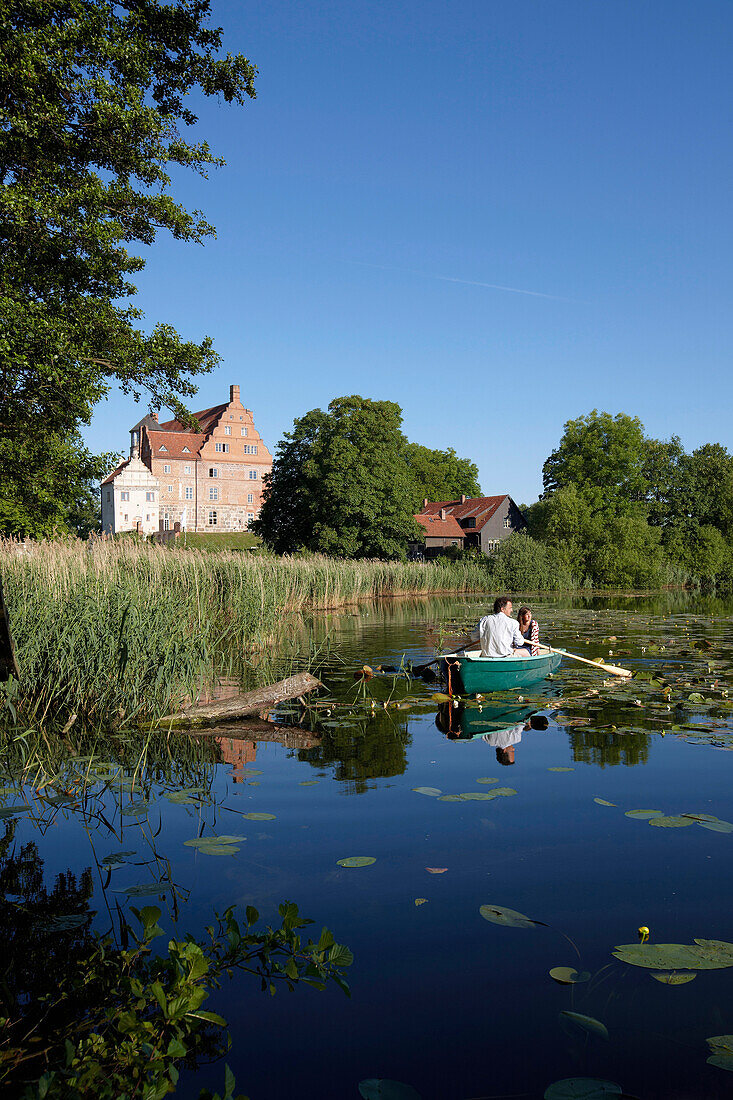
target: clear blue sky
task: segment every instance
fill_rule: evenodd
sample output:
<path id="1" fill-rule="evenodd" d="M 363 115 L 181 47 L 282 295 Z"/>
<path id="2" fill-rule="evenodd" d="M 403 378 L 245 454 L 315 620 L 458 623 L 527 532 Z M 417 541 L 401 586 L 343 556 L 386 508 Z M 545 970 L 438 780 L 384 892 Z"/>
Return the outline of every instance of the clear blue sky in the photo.
<path id="1" fill-rule="evenodd" d="M 206 213 L 219 235 L 202 248 L 159 238 L 137 283 L 147 325 L 167 320 L 189 339 L 211 335 L 224 363 L 201 383 L 195 409 L 221 402 L 235 381 L 271 449 L 302 413 L 350 392 L 400 403 L 407 437 L 432 447 L 452 447 L 478 464 L 484 493 L 510 492 L 518 501 L 534 501 L 541 489 L 541 464 L 560 438 L 564 421 L 596 408 L 637 414 L 655 437 L 678 433 L 688 449 L 712 439 L 730 446 L 732 295 L 733 4 L 728 0 L 502 0 L 247 0 L 212 0 L 214 22 L 224 26 L 227 49 L 242 52 L 260 68 L 257 100 L 240 109 L 204 101 L 199 131 L 228 163 L 207 181 L 181 173 L 174 186 L 181 201 Z M 85 438 L 98 451 L 124 449 L 129 427 L 145 410 L 115 392 L 97 411 Z"/>

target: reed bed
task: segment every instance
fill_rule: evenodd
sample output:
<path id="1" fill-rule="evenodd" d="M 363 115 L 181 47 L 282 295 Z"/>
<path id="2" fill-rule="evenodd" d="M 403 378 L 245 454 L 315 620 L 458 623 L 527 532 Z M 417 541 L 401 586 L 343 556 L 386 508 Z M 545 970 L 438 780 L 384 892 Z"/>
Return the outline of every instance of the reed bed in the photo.
<path id="1" fill-rule="evenodd" d="M 273 653 L 287 633 L 287 616 L 319 609 L 335 609 L 361 601 L 401 596 L 485 590 L 489 575 L 481 565 L 443 562 L 415 563 L 335 560 L 323 557 L 282 557 L 226 552 L 216 554 L 153 545 L 130 540 L 89 542 L 0 543 L 0 569 L 22 676 L 14 705 L 27 721 L 57 723 L 76 715 L 77 721 L 101 726 L 125 725 L 166 713 L 240 660 L 245 665 L 248 652 L 265 647 Z"/>

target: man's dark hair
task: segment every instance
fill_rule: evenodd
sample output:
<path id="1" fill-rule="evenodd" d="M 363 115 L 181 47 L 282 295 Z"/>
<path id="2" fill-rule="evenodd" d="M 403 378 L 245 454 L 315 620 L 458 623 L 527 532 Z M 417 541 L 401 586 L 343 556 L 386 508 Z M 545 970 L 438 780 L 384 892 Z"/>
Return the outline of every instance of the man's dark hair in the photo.
<path id="1" fill-rule="evenodd" d="M 501 596 L 496 598 L 494 602 L 494 615 L 499 613 L 512 601 L 509 597 L 505 596 Z"/>
<path id="2" fill-rule="evenodd" d="M 510 766 L 516 762 L 511 758 L 507 748 L 496 748 L 496 759 L 498 764 L 505 766 Z"/>

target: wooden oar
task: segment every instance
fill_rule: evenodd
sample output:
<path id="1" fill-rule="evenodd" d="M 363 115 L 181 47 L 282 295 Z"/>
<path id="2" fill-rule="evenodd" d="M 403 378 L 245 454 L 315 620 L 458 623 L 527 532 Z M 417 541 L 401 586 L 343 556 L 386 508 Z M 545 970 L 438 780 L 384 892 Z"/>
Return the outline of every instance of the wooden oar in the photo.
<path id="1" fill-rule="evenodd" d="M 410 673 L 419 673 L 436 664 L 446 656 L 451 656 L 454 654 L 443 654 L 438 656 L 428 663 L 418 666 L 413 666 Z M 473 641 L 471 641 L 453 651 L 455 654 L 464 652 L 472 646 L 478 645 L 480 643 Z"/>
<path id="2" fill-rule="evenodd" d="M 562 650 L 551 647 L 543 643 L 534 643 L 534 645 L 538 645 L 540 649 L 572 659 L 591 666 L 599 670 L 624 678 L 628 678 L 632 676 L 632 672 L 630 670 L 609 664 L 599 662 Z"/>

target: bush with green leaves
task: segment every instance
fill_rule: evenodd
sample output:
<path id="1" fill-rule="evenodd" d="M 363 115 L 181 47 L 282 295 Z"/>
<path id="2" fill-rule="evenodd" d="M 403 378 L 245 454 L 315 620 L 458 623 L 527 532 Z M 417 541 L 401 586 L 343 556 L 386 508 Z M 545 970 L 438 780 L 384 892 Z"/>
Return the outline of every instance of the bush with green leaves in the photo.
<path id="1" fill-rule="evenodd" d="M 92 1098 L 99 1100 L 157 1100 L 176 1090 L 181 1064 L 192 1069 L 203 1055 L 208 1059 L 224 1054 L 230 1043 L 224 1018 L 203 1007 L 212 989 L 219 988 L 224 978 L 242 970 L 258 979 L 262 990 L 274 994 L 279 982 L 292 991 L 301 984 L 322 991 L 329 982 L 350 993 L 342 972 L 354 960 L 351 952 L 324 927 L 318 940 L 304 939 L 303 930 L 313 922 L 300 916 L 297 905 L 287 901 L 279 906 L 280 926 L 256 933 L 257 910 L 248 906 L 241 925 L 231 907 L 207 930 L 207 939 L 201 943 L 189 935 L 183 940 L 169 940 L 166 953 L 153 954 L 152 941 L 164 934 L 158 923 L 162 911 L 153 905 L 134 912 L 142 927 L 140 936 L 124 925 L 134 944 L 114 945 L 111 935 L 95 935 L 61 973 L 48 973 L 46 992 L 30 1000 L 14 998 L 3 991 L 0 1024 L 0 1084 L 4 1092 L 27 1100 Z M 227 1066 L 223 1100 L 233 1097 L 235 1081 Z"/>

